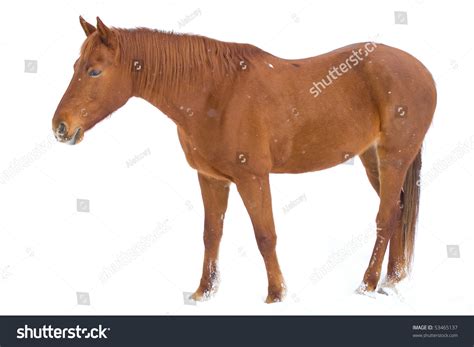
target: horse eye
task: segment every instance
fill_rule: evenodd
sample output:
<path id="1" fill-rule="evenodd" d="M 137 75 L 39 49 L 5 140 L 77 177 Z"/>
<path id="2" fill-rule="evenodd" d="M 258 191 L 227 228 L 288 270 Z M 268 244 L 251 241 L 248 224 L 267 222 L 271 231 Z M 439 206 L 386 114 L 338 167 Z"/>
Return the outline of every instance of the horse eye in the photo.
<path id="1" fill-rule="evenodd" d="M 91 77 L 97 77 L 103 72 L 100 70 L 92 70 L 88 72 L 88 75 Z"/>

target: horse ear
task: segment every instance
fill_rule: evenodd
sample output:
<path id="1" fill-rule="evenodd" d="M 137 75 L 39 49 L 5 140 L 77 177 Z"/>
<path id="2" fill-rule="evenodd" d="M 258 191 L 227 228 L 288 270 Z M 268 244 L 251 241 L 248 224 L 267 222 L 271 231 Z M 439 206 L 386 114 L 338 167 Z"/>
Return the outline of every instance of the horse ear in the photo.
<path id="1" fill-rule="evenodd" d="M 86 35 L 86 36 L 90 36 L 94 31 L 95 33 L 96 28 L 85 20 L 84 19 L 81 15 L 79 18 L 80 22 L 81 25 Z"/>
<path id="2" fill-rule="evenodd" d="M 113 32 L 103 23 L 99 17 L 97 17 L 97 29 L 99 33 L 101 41 L 106 45 L 110 47 L 112 47 L 114 43 L 114 37 L 115 39 Z"/>

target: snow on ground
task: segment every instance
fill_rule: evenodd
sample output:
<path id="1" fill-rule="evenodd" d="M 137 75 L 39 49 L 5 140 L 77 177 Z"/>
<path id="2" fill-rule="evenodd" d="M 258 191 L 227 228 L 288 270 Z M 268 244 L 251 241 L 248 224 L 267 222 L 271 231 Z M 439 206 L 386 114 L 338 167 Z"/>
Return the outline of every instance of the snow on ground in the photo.
<path id="1" fill-rule="evenodd" d="M 305 1 L 273 2 L 271 6 L 245 0 L 230 9 L 227 4 L 208 1 L 163 2 L 152 6 L 143 1 L 117 2 L 98 0 L 93 3 L 50 1 L 20 1 L 1 4 L 0 64 L 2 68 L 0 149 L 0 314 L 453 314 L 473 314 L 473 241 L 472 198 L 474 194 L 474 133 L 470 84 L 474 47 L 467 34 L 473 31 L 467 0 L 451 8 L 441 1 L 335 2 L 330 3 Z M 57 144 L 50 129 L 52 115 L 69 81 L 83 36 L 77 17 L 81 14 L 91 21 L 99 14 L 106 24 L 125 27 L 142 26 L 197 33 L 228 41 L 250 42 L 278 56 L 293 58 L 315 55 L 354 42 L 372 39 L 407 50 L 425 63 L 437 81 L 439 105 L 424 147 L 423 190 L 413 276 L 394 295 L 369 297 L 354 294 L 367 264 L 375 236 L 374 222 L 378 199 L 369 185 L 359 160 L 322 172 L 299 175 L 273 175 L 271 179 L 280 263 L 289 290 L 286 302 L 265 306 L 266 278 L 263 262 L 258 252 L 249 219 L 234 187 L 232 188 L 221 249 L 221 287 L 214 299 L 196 305 L 183 297 L 197 288 L 201 272 L 203 211 L 196 173 L 188 167 L 179 144 L 174 124 L 149 104 L 135 98 L 86 135 L 84 142 L 75 147 Z M 37 72 L 24 73 L 25 60 L 37 60 Z M 395 11 L 407 11 L 407 17 L 396 15 Z M 34 71 L 34 63 L 26 62 L 29 71 Z M 404 22 L 409 24 L 395 24 L 395 17 Z"/>

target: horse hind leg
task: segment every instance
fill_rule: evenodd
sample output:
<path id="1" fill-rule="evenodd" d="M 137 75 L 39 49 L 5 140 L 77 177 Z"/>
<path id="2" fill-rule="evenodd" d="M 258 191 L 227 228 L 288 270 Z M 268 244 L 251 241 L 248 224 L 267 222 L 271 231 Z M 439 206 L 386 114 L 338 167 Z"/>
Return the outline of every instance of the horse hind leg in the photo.
<path id="1" fill-rule="evenodd" d="M 389 260 L 386 280 L 384 282 L 384 286 L 392 287 L 397 283 L 406 277 L 406 266 L 405 247 L 404 226 L 401 222 L 400 224 L 401 218 L 399 218 L 389 242 Z M 379 167 L 378 163 L 377 147 L 375 144 L 359 155 L 362 163 L 365 168 L 368 179 L 378 196 L 380 193 Z M 402 204 L 405 200 L 403 191 L 400 197 Z"/>
<path id="2" fill-rule="evenodd" d="M 396 282 L 405 276 L 404 270 L 407 263 L 405 246 L 407 241 L 404 237 L 402 220 L 404 216 L 402 203 L 404 199 L 402 191 L 408 171 L 412 169 L 412 162 L 418 151 L 400 151 L 396 141 L 382 140 L 375 148 L 371 148 L 361 155 L 361 159 L 366 169 L 370 182 L 379 195 L 380 199 L 379 210 L 377 216 L 377 237 L 369 264 L 363 279 L 363 283 L 359 290 L 360 292 L 375 291 L 380 278 L 382 264 L 387 247 L 390 241 L 389 263 L 387 277 L 391 282 Z M 414 205 L 408 208 L 413 209 Z"/>

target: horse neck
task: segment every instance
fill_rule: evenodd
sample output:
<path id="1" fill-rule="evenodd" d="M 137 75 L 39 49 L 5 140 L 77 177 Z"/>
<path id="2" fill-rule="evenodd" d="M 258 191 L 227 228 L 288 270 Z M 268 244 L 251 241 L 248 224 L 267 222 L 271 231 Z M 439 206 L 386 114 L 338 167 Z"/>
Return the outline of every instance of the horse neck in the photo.
<path id="1" fill-rule="evenodd" d="M 167 115 L 179 125 L 183 125 L 186 113 L 181 110 L 203 105 L 211 93 L 228 82 L 235 73 L 232 65 L 240 63 L 231 62 L 224 58 L 220 61 L 214 56 L 226 56 L 221 52 L 227 52 L 232 49 L 232 44 L 226 44 L 199 36 L 181 35 L 143 29 L 135 30 L 118 30 L 122 48 L 121 57 L 123 65 L 131 71 L 133 82 L 133 95 L 145 99 Z"/>

